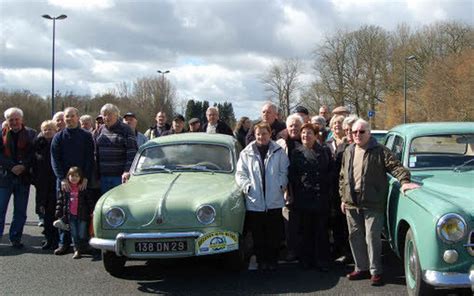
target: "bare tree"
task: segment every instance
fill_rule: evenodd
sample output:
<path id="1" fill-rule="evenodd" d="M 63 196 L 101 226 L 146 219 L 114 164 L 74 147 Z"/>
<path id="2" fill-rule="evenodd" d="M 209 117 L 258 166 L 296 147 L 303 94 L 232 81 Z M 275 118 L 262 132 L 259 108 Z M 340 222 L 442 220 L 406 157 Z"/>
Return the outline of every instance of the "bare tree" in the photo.
<path id="1" fill-rule="evenodd" d="M 289 115 L 292 101 L 294 101 L 294 96 L 296 91 L 299 87 L 299 82 L 298 78 L 300 74 L 300 63 L 298 59 L 287 59 L 280 63 L 274 63 L 267 71 L 263 77 L 262 80 L 265 86 L 265 90 L 271 93 L 273 98 L 276 98 L 279 106 L 285 117 Z"/>

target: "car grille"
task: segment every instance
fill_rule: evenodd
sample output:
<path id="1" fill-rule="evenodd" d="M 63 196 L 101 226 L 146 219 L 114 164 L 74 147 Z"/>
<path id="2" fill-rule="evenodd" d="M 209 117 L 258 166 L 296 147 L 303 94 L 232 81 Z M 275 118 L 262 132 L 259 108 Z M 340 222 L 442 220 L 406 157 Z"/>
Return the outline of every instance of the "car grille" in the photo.
<path id="1" fill-rule="evenodd" d="M 466 245 L 468 251 L 471 256 L 474 256 L 474 231 L 471 231 L 468 237 L 468 241 Z"/>

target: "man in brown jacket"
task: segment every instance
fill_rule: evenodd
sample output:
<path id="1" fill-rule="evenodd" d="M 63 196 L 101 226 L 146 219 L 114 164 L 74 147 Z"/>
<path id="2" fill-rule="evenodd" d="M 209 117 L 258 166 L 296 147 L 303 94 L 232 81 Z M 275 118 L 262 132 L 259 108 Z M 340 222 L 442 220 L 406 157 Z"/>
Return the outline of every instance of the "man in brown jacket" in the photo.
<path id="1" fill-rule="evenodd" d="M 349 240 L 355 263 L 355 270 L 346 276 L 350 280 L 357 280 L 370 278 L 373 286 L 383 286 L 381 255 L 381 235 L 388 192 L 388 179 L 386 173 L 390 173 L 401 183 L 403 191 L 419 187 L 418 185 L 410 182 L 410 173 L 392 154 L 389 149 L 379 143 L 371 136 L 369 124 L 364 119 L 358 119 L 351 128 L 354 141 L 344 152 L 340 174 L 340 183 L 341 209 L 346 215 L 349 233 Z"/>

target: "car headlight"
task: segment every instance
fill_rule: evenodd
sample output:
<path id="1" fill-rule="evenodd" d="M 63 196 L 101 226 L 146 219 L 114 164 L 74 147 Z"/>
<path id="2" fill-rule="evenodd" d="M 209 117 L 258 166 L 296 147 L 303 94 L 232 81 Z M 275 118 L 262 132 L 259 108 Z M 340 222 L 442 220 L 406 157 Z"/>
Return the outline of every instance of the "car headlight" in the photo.
<path id="1" fill-rule="evenodd" d="M 466 233 L 466 223 L 460 215 L 451 213 L 443 216 L 438 220 L 437 227 L 437 231 L 438 235 L 441 239 L 447 243 L 453 243 L 457 242 L 461 240 L 465 237 Z"/>
<path id="2" fill-rule="evenodd" d="M 108 209 L 105 214 L 105 219 L 108 225 L 115 228 L 121 226 L 125 221 L 125 213 L 122 208 L 117 207 L 113 207 L 113 208 Z"/>
<path id="3" fill-rule="evenodd" d="M 198 208 L 196 212 L 196 216 L 199 222 L 206 225 L 210 224 L 214 222 L 216 216 L 216 212 L 214 208 L 210 205 L 203 205 Z"/>

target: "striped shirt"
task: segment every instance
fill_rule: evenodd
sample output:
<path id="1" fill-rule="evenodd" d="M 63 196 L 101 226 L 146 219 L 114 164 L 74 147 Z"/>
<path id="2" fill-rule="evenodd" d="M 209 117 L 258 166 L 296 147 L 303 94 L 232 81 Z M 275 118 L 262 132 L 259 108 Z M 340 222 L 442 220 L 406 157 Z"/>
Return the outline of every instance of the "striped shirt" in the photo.
<path id="1" fill-rule="evenodd" d="M 115 124 L 108 128 L 104 124 L 96 135 L 96 154 L 99 170 L 99 174 L 105 176 L 120 176 L 125 172 L 129 172 L 132 162 L 137 151 L 137 143 L 135 134 L 128 125 L 124 124 L 120 119 Z"/>

